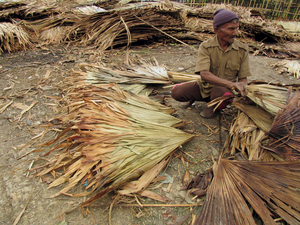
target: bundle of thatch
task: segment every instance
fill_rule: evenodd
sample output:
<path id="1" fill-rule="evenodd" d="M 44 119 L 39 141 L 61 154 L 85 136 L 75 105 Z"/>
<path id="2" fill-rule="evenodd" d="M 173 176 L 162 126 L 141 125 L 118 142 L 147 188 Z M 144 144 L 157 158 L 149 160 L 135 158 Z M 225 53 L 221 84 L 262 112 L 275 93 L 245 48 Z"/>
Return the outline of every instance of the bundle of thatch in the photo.
<path id="1" fill-rule="evenodd" d="M 7 21 L 11 19 L 16 20 L 23 20 L 30 32 L 33 41 L 39 44 L 50 44 L 59 43 L 63 41 L 74 42 L 78 44 L 89 45 L 94 45 L 99 49 L 104 50 L 110 47 L 148 41 L 175 40 L 179 42 L 183 41 L 191 43 L 199 43 L 213 36 L 212 21 L 214 11 L 220 8 L 225 8 L 233 11 L 239 15 L 240 19 L 240 30 L 239 37 L 243 39 L 247 42 L 255 42 L 255 40 L 261 40 L 267 37 L 266 41 L 284 41 L 293 39 L 286 30 L 271 21 L 264 20 L 262 15 L 247 8 L 243 7 L 235 7 L 231 5 L 208 4 L 200 8 L 194 8 L 178 2 L 172 2 L 167 0 L 165 1 L 142 2 L 138 1 L 89 1 L 85 3 L 76 1 L 54 1 L 45 3 L 41 1 L 18 4 L 3 5 L 2 10 L 0 5 L 0 17 Z"/>
<path id="2" fill-rule="evenodd" d="M 29 37 L 28 33 L 24 30 L 20 24 L 16 24 L 3 22 L 4 23 L 0 23 L 0 41 L 1 39 L 0 47 L 0 51 L 2 52 L 4 51 L 11 52 L 19 50 L 23 50 L 31 46 L 32 44 Z"/>
<path id="3" fill-rule="evenodd" d="M 214 174 L 214 178 L 210 187 L 203 205 L 193 225 L 220 224 L 228 225 L 235 224 L 250 224 L 255 225 L 259 217 L 265 224 L 270 224 L 277 225 L 276 220 L 283 220 L 290 224 L 300 224 L 300 212 L 299 208 L 300 200 L 300 194 L 298 190 L 300 187 L 300 175 L 299 173 L 300 165 L 299 161 L 285 162 L 267 162 L 237 161 L 224 159 L 220 159 L 215 167 Z M 253 217 L 253 209 L 258 216 Z"/>
<path id="4" fill-rule="evenodd" d="M 243 154 L 244 157 L 250 160 L 270 161 L 274 158 L 261 147 L 261 143 L 265 136 L 266 132 L 268 132 L 271 126 L 273 120 L 273 116 L 258 106 L 243 104 L 237 101 L 232 104 L 240 110 L 233 124 L 231 125 L 227 142 L 224 147 L 225 147 L 224 151 L 228 152 L 232 155 L 239 153 Z"/>
<path id="5" fill-rule="evenodd" d="M 118 45 L 125 45 L 132 42 L 145 41 L 156 36 L 165 36 L 160 32 L 151 26 L 155 27 L 164 31 L 175 29 L 178 27 L 183 27 L 183 24 L 181 20 L 175 17 L 175 15 L 168 13 L 164 13 L 151 9 L 134 10 L 135 7 L 120 11 L 105 13 L 100 13 L 89 16 L 84 20 L 79 22 L 74 26 L 79 39 L 80 43 L 86 45 L 95 44 L 99 49 L 104 50 L 110 47 Z M 149 24 L 153 25 L 149 26 Z"/>
<path id="6" fill-rule="evenodd" d="M 245 104 L 241 101 L 237 101 L 232 103 L 241 111 L 232 125 L 230 131 L 230 136 L 225 145 L 224 150 L 219 160 L 214 166 L 214 177 L 210 186 L 207 191 L 207 196 L 194 224 L 254 224 L 260 220 L 265 224 L 276 224 L 276 220 L 279 218 L 289 224 L 300 224 L 300 212 L 299 208 L 300 200 L 300 194 L 298 190 L 300 187 L 299 139 L 300 125 L 300 106 L 299 102 L 300 96 L 300 92 L 292 93 L 292 88 L 290 88 L 285 95 L 287 102 L 286 106 L 278 112 L 274 121 L 269 113 L 259 106 Z M 279 97 L 282 93 L 283 89 L 273 86 L 271 89 L 265 86 L 261 87 L 255 87 L 257 92 L 265 93 L 260 96 L 261 106 L 265 102 L 266 98 L 272 99 L 277 88 Z M 227 153 L 236 154 L 238 151 L 243 154 L 242 161 L 230 160 L 225 158 Z M 269 144 L 265 147 L 260 145 L 267 145 L 262 141 L 267 139 L 269 136 Z M 270 95 L 266 94 L 267 90 L 270 90 Z M 276 98 L 271 101 L 276 104 Z M 285 160 L 298 160 L 296 161 L 282 161 Z M 258 160 L 261 162 L 255 161 L 250 160 Z"/>
<path id="7" fill-rule="evenodd" d="M 178 83 L 192 81 L 199 79 L 199 75 L 189 74 L 185 74 L 177 72 L 168 71 L 164 66 L 158 64 L 155 58 L 152 58 L 148 60 L 143 59 L 136 56 L 133 60 L 131 60 L 126 63 L 119 61 L 113 66 L 108 67 L 106 66 L 91 64 L 79 64 L 80 70 L 71 72 L 75 76 L 71 78 L 77 80 L 73 82 L 84 82 L 87 84 L 112 83 L 125 84 L 163 84 Z"/>
<path id="8" fill-rule="evenodd" d="M 13 2 L 9 1 L 11 2 L 0 2 L 0 18 L 4 19 L 9 20 L 13 17 L 11 16 L 22 16 L 27 4 L 26 2 Z"/>
<path id="9" fill-rule="evenodd" d="M 67 183 L 55 196 L 62 194 L 73 196 L 86 196 L 96 191 L 100 192 L 87 203 L 92 202 L 105 194 L 122 186 L 127 182 L 137 178 L 146 173 L 148 179 L 153 176 L 147 171 L 159 164 L 161 169 L 165 159 L 179 146 L 193 137 L 192 136 L 172 127 L 177 125 L 182 121 L 169 115 L 173 110 L 150 100 L 144 97 L 122 91 L 117 85 L 102 85 L 70 87 L 62 101 L 66 103 L 67 113 L 54 119 L 49 126 L 59 128 L 61 131 L 55 139 L 45 144 L 47 146 L 52 146 L 50 150 L 46 155 L 52 155 L 51 159 L 44 165 L 36 165 L 37 170 L 43 169 L 37 176 L 42 176 L 55 173 L 55 179 L 48 188 Z M 75 193 L 70 189 L 80 182 L 86 183 L 86 191 L 82 193 Z M 141 187 L 134 187 L 137 193 Z M 142 182 L 143 188 L 146 183 Z"/>

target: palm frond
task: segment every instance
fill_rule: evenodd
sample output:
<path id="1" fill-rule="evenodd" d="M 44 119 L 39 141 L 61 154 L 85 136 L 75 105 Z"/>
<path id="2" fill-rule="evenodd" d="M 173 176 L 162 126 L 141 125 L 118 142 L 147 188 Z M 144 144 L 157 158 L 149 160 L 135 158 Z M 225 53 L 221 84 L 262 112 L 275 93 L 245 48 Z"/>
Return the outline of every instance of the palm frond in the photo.
<path id="1" fill-rule="evenodd" d="M 17 24 L 2 22 L 4 23 L 0 23 L 0 40 L 1 42 L 0 47 L 0 51 L 6 51 L 11 52 L 19 50 L 23 50 L 30 47 L 32 44 L 29 37 L 28 33 L 23 29 L 21 25 Z"/>
<path id="2" fill-rule="evenodd" d="M 300 153 L 299 149 L 300 145 L 300 109 L 299 105 L 300 93 L 298 90 L 290 99 L 285 107 L 279 111 L 275 118 L 271 128 L 268 134 L 270 137 L 268 149 L 275 152 L 280 156 L 287 160 L 294 160 L 300 158 Z"/>
<path id="3" fill-rule="evenodd" d="M 97 190 L 102 190 L 88 202 L 93 201 L 110 191 L 119 188 L 127 182 L 137 178 L 165 159 L 180 145 L 194 137 L 172 127 L 182 121 L 167 114 L 170 109 L 144 97 L 122 91 L 117 85 L 109 85 L 96 85 L 92 87 L 86 86 L 71 87 L 63 101 L 67 102 L 67 108 L 69 113 L 56 118 L 60 125 L 62 132 L 57 138 L 45 144 L 46 146 L 53 145 L 49 153 L 57 152 L 50 160 L 50 164 L 46 164 L 44 170 L 38 173 L 38 176 L 42 176 L 52 171 L 65 171 L 48 188 L 67 183 L 55 196 L 62 194 L 73 196 L 86 196 Z M 85 193 L 68 193 L 79 181 L 88 183 Z"/>
<path id="4" fill-rule="evenodd" d="M 299 191 L 300 185 L 300 165 L 299 161 L 285 162 L 264 162 L 242 161 L 232 161 L 224 159 L 220 159 L 218 163 L 214 178 L 208 191 L 207 196 L 194 225 L 207 224 L 222 224 L 226 225 L 237 224 L 256 224 L 251 212 L 247 204 L 248 203 L 252 206 L 254 210 L 265 224 L 277 224 L 274 220 L 279 217 L 286 221 L 289 224 L 300 224 L 300 195 Z"/>
<path id="5" fill-rule="evenodd" d="M 185 82 L 199 80 L 201 76 L 197 75 L 169 71 L 163 66 L 158 64 L 155 58 L 147 60 L 137 57 L 126 63 L 120 61 L 116 64 L 114 69 L 108 67 L 92 64 L 79 64 L 80 71 L 75 71 L 71 73 L 76 76 L 77 80 L 73 82 L 85 82 L 88 84 L 111 83 L 126 84 L 165 84 Z"/>
<path id="6" fill-rule="evenodd" d="M 268 132 L 270 129 L 274 119 L 274 116 L 273 116 L 265 110 L 260 107 L 261 106 L 255 105 L 243 104 L 243 102 L 241 101 L 235 101 L 231 104 L 233 105 L 243 112 L 254 122 L 256 126 L 263 130 L 264 132 Z"/>

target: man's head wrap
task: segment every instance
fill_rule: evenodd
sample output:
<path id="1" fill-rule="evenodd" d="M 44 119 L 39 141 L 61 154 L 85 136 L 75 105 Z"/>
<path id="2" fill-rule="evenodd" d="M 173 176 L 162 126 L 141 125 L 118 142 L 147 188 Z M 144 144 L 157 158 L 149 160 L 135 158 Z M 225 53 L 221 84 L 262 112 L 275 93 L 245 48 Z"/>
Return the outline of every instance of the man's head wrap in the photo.
<path id="1" fill-rule="evenodd" d="M 222 9 L 218 9 L 214 14 L 213 25 L 213 27 L 218 27 L 224 24 L 233 20 L 234 19 L 239 19 L 237 15 L 234 13 L 230 11 L 223 8 Z"/>

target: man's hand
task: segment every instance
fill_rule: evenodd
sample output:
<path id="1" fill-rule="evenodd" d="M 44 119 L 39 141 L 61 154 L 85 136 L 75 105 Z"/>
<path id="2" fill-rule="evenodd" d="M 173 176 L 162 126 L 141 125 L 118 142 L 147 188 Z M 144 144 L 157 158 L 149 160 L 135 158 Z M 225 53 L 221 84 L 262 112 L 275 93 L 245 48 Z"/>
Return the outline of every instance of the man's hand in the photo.
<path id="1" fill-rule="evenodd" d="M 247 91 L 247 84 L 246 84 L 243 82 L 235 82 L 230 85 L 230 89 L 233 90 L 237 91 L 243 96 L 241 97 L 246 97 Z"/>

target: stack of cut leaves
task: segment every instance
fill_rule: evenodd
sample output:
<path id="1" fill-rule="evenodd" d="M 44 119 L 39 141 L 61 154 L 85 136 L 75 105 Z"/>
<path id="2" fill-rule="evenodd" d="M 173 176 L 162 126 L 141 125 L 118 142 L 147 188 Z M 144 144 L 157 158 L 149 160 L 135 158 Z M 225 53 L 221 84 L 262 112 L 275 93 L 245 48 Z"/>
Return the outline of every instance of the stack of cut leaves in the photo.
<path id="1" fill-rule="evenodd" d="M 233 105 L 239 109 L 239 113 L 231 125 L 230 131 L 224 147 L 224 151 L 233 155 L 240 152 L 246 159 L 253 160 L 267 161 L 274 160 L 274 155 L 266 151 L 261 147 L 262 141 L 266 138 L 266 134 L 271 128 L 274 118 L 278 111 L 284 107 L 286 100 L 290 94 L 287 87 L 273 84 L 252 84 L 247 86 L 247 97 L 252 103 L 251 105 L 240 99 L 233 102 Z M 215 109 L 225 100 L 226 100 L 235 96 L 224 96 L 214 100 L 207 105 L 211 106 L 216 105 Z"/>
<path id="2" fill-rule="evenodd" d="M 116 85 L 112 84 L 88 86 L 82 85 L 72 86 L 66 91 L 67 95 L 62 99 L 66 104 L 67 113 L 54 119 L 49 126 L 61 129 L 57 138 L 43 145 L 52 147 L 46 155 L 53 156 L 46 164 L 37 165 L 31 170 L 42 169 L 37 175 L 44 176 L 51 173 L 56 179 L 50 184 L 49 188 L 64 184 L 64 186 L 55 196 L 62 194 L 73 196 L 86 196 L 97 191 L 98 194 L 86 202 L 83 206 L 96 200 L 106 193 L 119 188 L 129 182 L 142 176 L 141 180 L 130 190 L 124 187 L 127 193 L 138 193 L 153 179 L 153 175 L 160 171 L 166 163 L 167 158 L 176 148 L 192 138 L 193 136 L 175 128 L 182 121 L 168 114 L 174 110 L 141 96 L 123 91 Z M 81 183 L 86 185 L 86 191 L 82 193 L 75 193 L 73 186 Z"/>
<path id="3" fill-rule="evenodd" d="M 176 72 L 169 71 L 163 66 L 159 65 L 155 58 L 147 60 L 137 57 L 133 60 L 129 61 L 126 63 L 120 61 L 115 65 L 114 64 L 115 69 L 99 65 L 91 64 L 79 64 L 80 71 L 76 71 L 72 72 L 76 79 L 74 82 L 86 82 L 86 84 L 113 83 L 124 84 L 165 84 L 186 82 L 190 81 L 194 81 L 201 78 L 197 75 L 191 74 L 187 74 Z"/>
<path id="4" fill-rule="evenodd" d="M 293 93 L 291 86 L 289 89 L 275 86 L 271 87 L 265 86 L 252 85 L 248 87 L 250 91 L 249 96 L 263 107 L 256 105 L 247 105 L 241 101 L 237 101 L 233 103 L 240 111 L 230 130 L 230 136 L 225 145 L 224 150 L 219 160 L 214 166 L 214 177 L 210 186 L 207 191 L 207 196 L 194 224 L 255 224 L 259 219 L 265 224 L 277 224 L 276 221 L 284 221 L 288 224 L 300 224 L 300 172 L 299 152 L 300 114 L 300 92 L 298 91 Z M 282 101 L 284 95 L 287 99 L 286 105 L 281 108 L 274 119 L 270 112 L 275 112 L 277 107 L 271 109 L 271 104 L 264 104 L 268 102 L 278 103 Z M 242 161 L 230 160 L 226 159 L 227 152 L 234 154 L 238 152 L 238 149 L 244 156 Z M 262 140 L 269 138 L 268 144 Z M 275 100 L 274 96 L 281 97 Z M 266 90 L 271 90 L 268 95 Z M 255 99 L 253 90 L 255 90 Z"/>
<path id="5" fill-rule="evenodd" d="M 252 105 L 243 104 L 239 101 L 237 101 L 232 104 L 239 109 L 239 112 L 233 123 L 230 128 L 229 135 L 227 143 L 224 150 L 229 151 L 231 155 L 235 155 L 236 153 L 240 153 L 247 159 L 252 160 L 269 161 L 273 159 L 271 155 L 262 149 L 261 142 L 265 137 L 266 132 L 270 129 L 273 120 L 273 116 L 258 106 Z"/>

